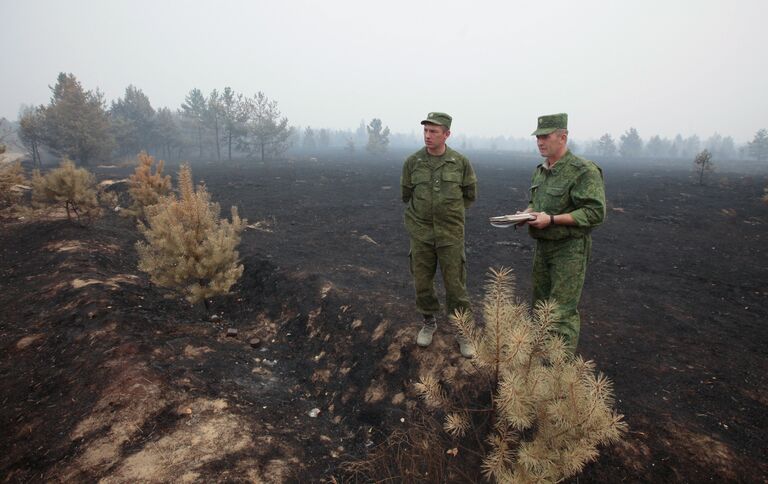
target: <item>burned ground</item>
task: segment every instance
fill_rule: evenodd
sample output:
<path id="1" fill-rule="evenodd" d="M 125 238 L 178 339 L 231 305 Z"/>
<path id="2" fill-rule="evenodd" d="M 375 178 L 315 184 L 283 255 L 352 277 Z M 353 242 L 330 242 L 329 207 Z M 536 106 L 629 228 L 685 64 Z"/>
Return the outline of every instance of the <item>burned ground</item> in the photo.
<path id="1" fill-rule="evenodd" d="M 339 462 L 361 457 L 393 429 L 407 426 L 419 405 L 411 385 L 423 371 L 467 369 L 449 330 L 439 332 L 434 345 L 424 351 L 414 346 L 416 322 L 407 265 L 408 246 L 399 198 L 399 162 L 321 161 L 194 166 L 193 175 L 205 183 L 226 214 L 233 203 L 249 221 L 240 249 L 245 271 L 233 294 L 213 301 L 214 318 L 152 286 L 136 266 L 134 223 L 111 212 L 85 230 L 54 217 L 34 222 L 3 220 L 0 237 L 1 317 L 0 474 L 5 482 L 66 481 L 232 481 L 309 482 L 340 476 Z M 762 482 L 768 479 L 767 431 L 768 263 L 765 247 L 768 207 L 760 202 L 766 174 L 719 173 L 704 186 L 695 185 L 689 166 L 644 166 L 615 162 L 604 164 L 609 204 L 608 222 L 594 233 L 593 253 L 582 300 L 582 334 L 579 351 L 615 381 L 616 404 L 631 428 L 623 444 L 603 451 L 599 460 L 587 467 L 579 482 Z M 520 298 L 528 297 L 533 244 L 524 232 L 490 227 L 486 218 L 524 207 L 533 160 L 476 155 L 481 196 L 468 213 L 467 246 L 470 291 L 477 302 L 488 267 L 509 266 L 516 271 Z M 126 170 L 99 168 L 99 178 L 126 176 Z"/>

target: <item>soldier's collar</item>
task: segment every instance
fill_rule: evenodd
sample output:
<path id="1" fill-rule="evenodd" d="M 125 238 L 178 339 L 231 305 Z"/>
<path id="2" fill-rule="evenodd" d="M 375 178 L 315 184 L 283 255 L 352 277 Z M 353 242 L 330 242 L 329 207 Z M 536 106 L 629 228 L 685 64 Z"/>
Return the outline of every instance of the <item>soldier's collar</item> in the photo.
<path id="1" fill-rule="evenodd" d="M 455 153 L 446 143 L 446 149 L 442 156 L 440 157 L 445 161 L 456 161 Z"/>
<path id="2" fill-rule="evenodd" d="M 444 162 L 454 162 L 458 160 L 455 156 L 455 152 L 446 145 L 446 149 L 444 153 L 438 156 L 432 155 L 427 151 L 426 146 L 422 150 L 423 160 L 434 159 L 439 159 Z"/>
<path id="3" fill-rule="evenodd" d="M 571 160 L 572 156 L 571 151 L 568 149 L 562 157 L 556 161 L 554 165 L 550 167 L 546 159 L 541 163 L 540 167 L 545 170 L 551 173 L 557 173 L 559 170 L 559 168 L 566 164 Z"/>

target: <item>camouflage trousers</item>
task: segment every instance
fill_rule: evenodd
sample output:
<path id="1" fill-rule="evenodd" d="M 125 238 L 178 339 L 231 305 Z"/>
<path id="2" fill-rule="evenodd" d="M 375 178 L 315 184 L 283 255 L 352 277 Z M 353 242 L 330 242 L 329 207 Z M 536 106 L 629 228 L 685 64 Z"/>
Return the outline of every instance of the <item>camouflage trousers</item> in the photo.
<path id="1" fill-rule="evenodd" d="M 537 239 L 533 265 L 533 302 L 552 299 L 557 302 L 558 308 L 555 312 L 553 330 L 562 335 L 571 351 L 575 351 L 578 342 L 580 327 L 580 317 L 577 308 L 580 299 L 585 277 L 586 269 L 591 250 L 591 236 L 577 238 L 570 238 L 559 240 L 547 240 Z"/>
<path id="2" fill-rule="evenodd" d="M 471 310 L 466 288 L 466 260 L 463 243 L 440 247 L 411 238 L 410 243 L 410 270 L 413 277 L 415 289 L 417 310 L 426 315 L 434 314 L 440 312 L 440 305 L 436 294 L 434 281 L 437 268 L 439 263 L 446 294 L 446 306 L 447 314 L 451 315 L 456 309 L 461 308 Z"/>

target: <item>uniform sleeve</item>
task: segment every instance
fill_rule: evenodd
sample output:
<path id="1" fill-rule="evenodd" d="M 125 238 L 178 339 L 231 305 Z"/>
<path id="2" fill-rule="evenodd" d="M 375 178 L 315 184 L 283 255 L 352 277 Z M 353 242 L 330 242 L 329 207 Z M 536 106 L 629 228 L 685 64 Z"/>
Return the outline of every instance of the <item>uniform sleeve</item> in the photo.
<path id="1" fill-rule="evenodd" d="M 404 162 L 401 178 L 401 195 L 403 203 L 407 203 L 411 200 L 413 193 L 413 185 L 411 179 L 411 171 L 409 165 L 409 160 L 406 160 L 405 164 Z"/>
<path id="2" fill-rule="evenodd" d="M 571 197 L 577 209 L 570 213 L 577 225 L 583 227 L 593 227 L 599 225 L 604 221 L 606 214 L 606 205 L 604 189 L 604 182 L 602 172 L 597 166 L 591 166 L 581 175 L 571 191 Z"/>
<path id="3" fill-rule="evenodd" d="M 470 206 L 477 198 L 477 178 L 471 163 L 467 159 L 463 175 L 462 188 L 465 208 Z"/>

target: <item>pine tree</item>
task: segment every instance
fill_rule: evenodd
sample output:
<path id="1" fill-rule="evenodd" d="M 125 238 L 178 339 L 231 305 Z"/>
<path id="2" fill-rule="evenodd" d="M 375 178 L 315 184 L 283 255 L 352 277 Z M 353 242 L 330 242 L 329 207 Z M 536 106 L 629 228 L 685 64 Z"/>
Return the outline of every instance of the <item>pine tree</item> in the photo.
<path id="1" fill-rule="evenodd" d="M 229 87 L 225 87 L 221 98 L 224 139 L 227 145 L 228 155 L 228 160 L 232 161 L 232 150 L 233 144 L 237 144 L 241 138 L 245 133 L 246 112 L 242 94 L 237 94 Z"/>
<path id="2" fill-rule="evenodd" d="M 457 404 L 438 380 L 429 375 L 422 377 L 416 388 L 428 405 L 445 411 L 444 430 L 459 439 L 477 424 L 474 415 L 491 414 L 486 436 L 489 449 L 483 460 L 482 471 L 485 476 L 498 482 L 558 482 L 581 472 L 584 466 L 598 456 L 598 446 L 617 442 L 627 429 L 622 417 L 613 410 L 612 383 L 602 374 L 594 375 L 594 363 L 568 353 L 563 340 L 550 330 L 555 302 L 539 303 L 531 316 L 529 307 L 514 300 L 514 281 L 510 269 L 491 270 L 483 305 L 484 329 L 477 328 L 470 313 L 456 313 L 454 323 L 459 334 L 473 342 L 478 353 L 473 363 L 478 375 L 472 381 L 489 382 L 488 390 L 491 395 L 491 408 L 472 408 Z"/>
<path id="3" fill-rule="evenodd" d="M 602 156 L 613 157 L 616 153 L 616 146 L 614 141 L 610 134 L 606 133 L 599 139 L 598 146 L 598 153 Z"/>
<path id="4" fill-rule="evenodd" d="M 211 202 L 209 194 L 203 185 L 194 188 L 190 166 L 183 165 L 179 174 L 179 196 L 172 195 L 162 198 L 158 204 L 146 208 L 147 224 L 139 222 L 139 230 L 147 240 L 137 242 L 140 270 L 149 274 L 153 283 L 172 290 L 185 297 L 192 305 L 202 301 L 208 309 L 208 298 L 228 293 L 231 287 L 242 275 L 243 266 L 238 263 L 239 253 L 235 250 L 240 241 L 240 235 L 246 223 L 238 214 L 236 206 L 231 208 L 232 221 L 220 220 L 220 205 Z"/>
<path id="5" fill-rule="evenodd" d="M 42 176 L 38 170 L 34 170 L 32 179 L 33 201 L 36 205 L 51 206 L 61 206 L 65 208 L 68 220 L 72 221 L 74 216 L 77 222 L 82 225 L 92 222 L 101 212 L 98 201 L 95 177 L 92 173 L 83 168 L 76 168 L 72 160 L 64 158 L 59 167 Z"/>
<path id="6" fill-rule="evenodd" d="M 315 138 L 314 131 L 309 125 L 304 132 L 304 136 L 302 142 L 302 148 L 306 151 L 314 151 L 317 146 Z"/>
<path id="7" fill-rule="evenodd" d="M 33 166 L 37 168 L 41 168 L 40 148 L 43 142 L 44 138 L 45 108 L 42 106 L 37 107 L 28 107 L 22 110 L 19 122 L 19 136 L 22 143 L 29 151 L 32 156 Z"/>
<path id="8" fill-rule="evenodd" d="M 288 126 L 288 118 L 281 115 L 277 105 L 277 101 L 271 100 L 262 92 L 257 92 L 253 98 L 247 100 L 244 107 L 247 119 L 247 136 L 243 144 L 248 147 L 252 153 L 259 153 L 261 161 L 265 161 L 267 156 L 278 156 L 285 152 L 290 146 L 289 139 L 294 130 Z"/>
<path id="9" fill-rule="evenodd" d="M 390 131 L 388 127 L 382 129 L 382 122 L 379 118 L 374 118 L 366 129 L 368 133 L 368 142 L 366 146 L 367 151 L 372 154 L 385 154 L 388 148 Z"/>
<path id="10" fill-rule="evenodd" d="M 752 141 L 748 143 L 748 149 L 750 156 L 759 161 L 763 161 L 768 160 L 768 130 L 762 129 L 757 131 Z"/>
<path id="11" fill-rule="evenodd" d="M 635 128 L 630 128 L 627 132 L 620 137 L 620 146 L 619 150 L 622 157 L 627 158 L 636 158 L 642 155 L 643 142 Z"/>
<path id="12" fill-rule="evenodd" d="M 199 89 L 193 88 L 187 95 L 184 102 L 181 107 L 181 111 L 185 119 L 189 121 L 192 127 L 195 132 L 196 140 L 198 147 L 198 157 L 202 159 L 203 153 L 203 138 L 208 108 L 208 102 L 206 98 Z"/>
<path id="13" fill-rule="evenodd" d="M 141 90 L 130 84 L 125 91 L 124 97 L 112 102 L 110 113 L 112 121 L 112 128 L 118 147 L 118 152 L 122 155 L 132 155 L 142 150 L 148 150 L 156 144 L 156 113 L 148 98 Z"/>
<path id="14" fill-rule="evenodd" d="M 133 203 L 129 209 L 124 210 L 127 214 L 141 218 L 145 218 L 145 211 L 147 207 L 157 204 L 161 198 L 167 196 L 171 190 L 171 177 L 167 175 L 163 177 L 164 160 L 158 160 L 154 175 L 152 169 L 155 159 L 143 150 L 138 156 L 138 164 L 134 173 L 129 178 L 129 193 L 132 197 Z"/>
<path id="15" fill-rule="evenodd" d="M 665 156 L 669 151 L 670 142 L 666 138 L 662 139 L 659 135 L 653 135 L 649 140 L 646 146 L 646 151 L 648 156 L 656 158 L 661 158 Z"/>
<path id="16" fill-rule="evenodd" d="M 50 104 L 45 108 L 43 141 L 53 152 L 67 158 L 86 164 L 97 158 L 105 158 L 110 156 L 115 143 L 111 131 L 109 119 L 105 109 L 103 95 L 98 91 L 85 91 L 78 80 L 71 74 L 60 73 L 56 84 L 52 89 L 53 94 Z"/>
<path id="17" fill-rule="evenodd" d="M 697 154 L 694 160 L 694 165 L 697 172 L 698 176 L 699 185 L 703 185 L 703 181 L 705 173 L 713 170 L 714 166 L 712 159 L 712 153 L 706 149 Z"/>
<path id="18" fill-rule="evenodd" d="M 174 149 L 178 149 L 184 144 L 177 120 L 178 114 L 172 113 L 170 109 L 165 107 L 159 109 L 156 114 L 155 119 L 156 134 L 157 142 L 163 156 L 167 159 L 171 159 Z"/>
<path id="19" fill-rule="evenodd" d="M 216 151 L 217 161 L 221 163 L 221 150 L 220 146 L 224 107 L 221 97 L 217 89 L 213 89 L 208 98 L 208 104 L 205 117 L 206 126 L 212 130 L 214 138 Z"/>

